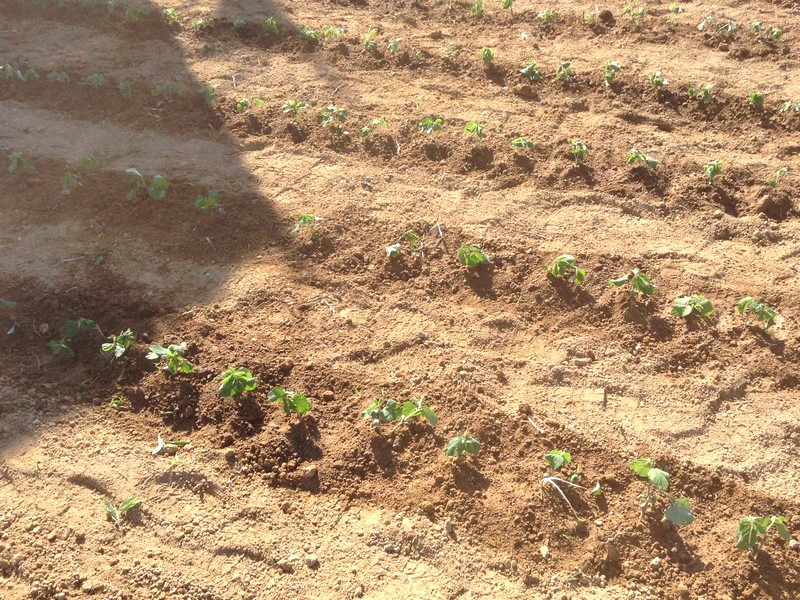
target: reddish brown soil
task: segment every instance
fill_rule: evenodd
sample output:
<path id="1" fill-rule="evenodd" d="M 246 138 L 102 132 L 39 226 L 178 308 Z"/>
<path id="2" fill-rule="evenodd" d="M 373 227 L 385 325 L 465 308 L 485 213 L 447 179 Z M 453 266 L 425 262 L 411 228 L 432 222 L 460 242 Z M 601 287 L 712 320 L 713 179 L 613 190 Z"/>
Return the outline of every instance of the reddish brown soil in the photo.
<path id="1" fill-rule="evenodd" d="M 796 598 L 800 587 L 798 546 L 772 537 L 754 559 L 734 548 L 737 519 L 747 515 L 785 515 L 795 538 L 799 534 L 800 364 L 797 185 L 800 115 L 778 111 L 785 100 L 800 101 L 796 39 L 800 19 L 796 2 L 686 2 L 680 15 L 655 1 L 638 21 L 622 17 L 616 4 L 595 28 L 583 23 L 588 4 L 558 2 L 556 24 L 536 20 L 545 5 L 517 0 L 511 13 L 492 2 L 483 16 L 472 16 L 467 2 L 154 2 L 110 13 L 90 3 L 10 0 L 1 4 L 0 62 L 39 77 L 0 79 L 0 134 L 6 154 L 21 151 L 36 173 L 4 173 L 0 204 L 0 298 L 17 304 L 1 310 L 0 368 L 0 597 L 5 598 L 679 598 Z M 689 498 L 697 520 L 679 529 L 636 505 L 644 484 L 627 465 L 645 455 L 671 474 L 672 493 Z M 377 397 L 422 397 L 439 413 L 440 424 L 374 429 L 359 413 Z M 602 484 L 603 496 L 565 490 L 581 521 L 552 489 L 542 490 L 546 451 L 569 450 L 580 485 Z M 169 377 L 144 357 L 150 343 L 185 343 L 195 373 Z M 47 342 L 77 316 L 99 324 L 76 343 L 73 360 L 51 355 Z M 781 314 L 769 333 L 745 324 L 734 308 L 744 295 L 757 296 Z M 606 283 L 636 266 L 652 276 L 659 292 L 645 304 Z M 247 366 L 260 381 L 257 390 L 234 400 L 218 395 L 219 374 L 231 367 Z M 129 166 L 170 181 L 166 199 L 127 199 Z M 287 417 L 266 396 L 275 384 L 307 394 L 315 406 L 305 418 Z M 714 317 L 684 321 L 669 314 L 673 299 L 691 293 L 705 294 L 717 308 Z M 588 275 L 583 287 L 547 277 L 542 267 L 561 253 L 574 254 Z M 97 350 L 107 335 L 130 327 L 139 338 L 122 360 L 112 364 Z M 483 444 L 479 456 L 456 462 L 442 452 L 450 437 L 467 429 Z M 101 499 L 142 498 L 120 533 L 106 518 Z M 481 243 L 493 264 L 470 271 L 454 260 L 460 243 Z M 416 251 L 389 262 L 384 250 L 410 228 L 423 237 Z M 344 36 L 316 43 L 299 38 L 299 25 L 345 27 Z M 158 435 L 192 442 L 173 459 L 149 455 Z M 318 238 L 288 233 L 301 212 L 321 216 Z M 320 126 L 320 111 L 331 104 L 348 110 L 340 132 Z M 655 172 L 625 164 L 632 146 L 661 160 Z M 198 212 L 194 200 L 218 188 L 223 211 Z M 754 19 L 785 30 L 776 43 L 749 31 Z M 517 71 L 528 58 L 536 58 L 544 80 L 527 83 Z M 687 86 L 714 83 L 712 104 L 688 98 Z M 592 154 L 577 166 L 568 151 L 570 139 L 584 139 Z M 713 158 L 725 161 L 715 187 L 703 177 L 701 166 Z M 608 59 L 624 65 L 614 84 L 605 87 L 600 69 Z M 445 126 L 433 138 L 419 131 L 420 120 L 440 116 Z M 552 77 L 560 61 L 570 61 L 577 76 L 561 83 Z M 487 124 L 481 142 L 462 134 L 471 119 Z M 313 106 L 294 118 L 280 109 L 292 98 Z M 66 171 L 79 174 L 79 186 L 64 196 L 59 182 Z M 662 67 L 671 85 L 653 90 L 647 76 Z M 763 182 L 783 164 L 790 170 L 774 191 Z M 495 65 L 486 69 L 477 54 L 485 45 L 496 49 Z M 512 151 L 510 141 L 521 134 L 536 143 L 533 149 Z M 744 101 L 754 89 L 767 94 L 763 111 Z M 378 117 L 389 121 L 362 138 L 357 130 Z M 364 34 L 376 27 L 377 53 L 364 49 Z M 265 100 L 242 114 L 235 108 L 242 97 Z M 266 34 L 260 22 L 274 15 L 281 33 Z M 106 77 L 98 89 L 81 82 L 94 72 Z M 77 166 L 90 153 L 100 158 L 93 171 Z M 729 36 L 718 29 L 730 19 L 741 27 Z M 711 31 L 696 27 L 710 13 L 717 17 Z M 217 89 L 210 105 L 199 92 L 207 84 Z M 130 401 L 126 410 L 109 406 L 118 395 Z M 393 56 L 386 45 L 399 36 L 402 50 Z M 178 10 L 177 23 L 162 16 L 164 7 Z"/>

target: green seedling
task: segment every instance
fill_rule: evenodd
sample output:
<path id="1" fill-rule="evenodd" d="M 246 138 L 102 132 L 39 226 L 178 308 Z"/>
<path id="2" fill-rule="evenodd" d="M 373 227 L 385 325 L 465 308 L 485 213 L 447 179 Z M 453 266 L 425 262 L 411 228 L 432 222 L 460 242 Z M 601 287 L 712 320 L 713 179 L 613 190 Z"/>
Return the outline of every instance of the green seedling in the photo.
<path id="1" fill-rule="evenodd" d="M 244 29 L 247 25 L 247 21 L 243 19 L 235 19 L 232 24 L 235 30 L 240 30 Z"/>
<path id="2" fill-rule="evenodd" d="M 112 397 L 109 404 L 113 408 L 120 410 L 130 407 L 130 401 L 125 395 L 119 394 Z"/>
<path id="3" fill-rule="evenodd" d="M 177 12 L 174 8 L 165 8 L 162 13 L 166 18 L 170 22 L 177 22 L 179 18 L 179 14 Z"/>
<path id="4" fill-rule="evenodd" d="M 222 210 L 219 200 L 220 190 L 215 188 L 209 190 L 206 196 L 202 196 L 198 195 L 195 200 L 195 208 L 203 213 L 212 209 Z"/>
<path id="5" fill-rule="evenodd" d="M 331 127 L 338 132 L 341 128 L 341 123 L 345 122 L 347 118 L 347 113 L 345 109 L 331 105 L 321 110 L 320 114 L 321 116 L 321 122 L 323 127 Z"/>
<path id="6" fill-rule="evenodd" d="M 684 498 L 676 498 L 668 492 L 669 484 L 669 473 L 656 468 L 653 459 L 637 459 L 631 462 L 630 467 L 637 475 L 647 479 L 647 488 L 645 493 L 638 496 L 639 505 L 644 515 L 648 508 L 655 508 L 659 501 L 659 494 L 666 496 L 668 504 L 661 521 L 669 521 L 678 526 L 691 524 L 695 517 L 691 510 L 688 499 Z"/>
<path id="7" fill-rule="evenodd" d="M 552 470 L 556 471 L 560 470 L 565 464 L 570 464 L 572 461 L 571 453 L 560 450 L 550 450 L 545 456 L 545 460 Z"/>
<path id="8" fill-rule="evenodd" d="M 685 10 L 685 9 L 680 6 L 675 2 L 673 2 L 668 5 L 668 8 L 669 12 L 676 14 L 680 14 L 686 11 Z"/>
<path id="9" fill-rule="evenodd" d="M 780 113 L 784 113 L 791 112 L 800 113 L 800 102 L 785 101 L 779 110 Z"/>
<path id="10" fill-rule="evenodd" d="M 451 438 L 445 449 L 445 455 L 458 459 L 467 454 L 474 456 L 478 455 L 481 446 L 480 442 L 467 432 Z"/>
<path id="11" fill-rule="evenodd" d="M 735 21 L 729 20 L 722 24 L 718 29 L 718 33 L 729 39 L 732 38 L 735 33 L 739 28 L 738 24 Z"/>
<path id="12" fill-rule="evenodd" d="M 214 102 L 216 98 L 216 87 L 212 85 L 206 85 L 201 88 L 200 92 L 203 99 L 204 104 L 211 106 Z"/>
<path id="13" fill-rule="evenodd" d="M 70 340 L 75 340 L 85 332 L 92 330 L 96 327 L 95 321 L 84 318 L 77 318 L 79 319 L 66 321 L 64 325 L 64 332 L 66 337 Z"/>
<path id="14" fill-rule="evenodd" d="M 512 14 L 513 12 L 513 5 L 515 0 L 502 0 L 501 5 L 502 9 L 507 10 L 511 10 Z"/>
<path id="15" fill-rule="evenodd" d="M 120 82 L 117 87 L 121 94 L 126 100 L 130 100 L 132 97 L 133 90 L 131 85 L 126 82 Z"/>
<path id="16" fill-rule="evenodd" d="M 91 73 L 81 80 L 82 85 L 93 88 L 100 88 L 105 86 L 107 81 L 105 76 L 99 73 Z"/>
<path id="17" fill-rule="evenodd" d="M 516 150 L 523 149 L 529 149 L 535 147 L 535 143 L 529 140 L 525 136 L 521 136 L 514 138 L 511 142 L 511 148 Z"/>
<path id="18" fill-rule="evenodd" d="M 378 35 L 378 30 L 372 27 L 365 36 L 364 41 L 364 46 L 367 51 L 373 53 L 377 53 L 378 49 L 378 45 L 376 40 L 374 38 Z"/>
<path id="19" fill-rule="evenodd" d="M 545 267 L 547 273 L 554 277 L 568 278 L 569 282 L 579 285 L 583 284 L 587 272 L 579 266 L 575 258 L 571 255 L 564 254 L 557 257 L 551 267 Z"/>
<path id="20" fill-rule="evenodd" d="M 291 230 L 290 235 L 293 237 L 298 237 L 302 227 L 307 227 L 311 235 L 312 239 L 316 239 L 318 237 L 318 233 L 314 227 L 314 224 L 323 220 L 323 219 L 312 214 L 307 213 L 298 215 L 294 228 Z"/>
<path id="21" fill-rule="evenodd" d="M 778 314 L 774 309 L 767 305 L 759 302 L 754 297 L 746 296 L 740 300 L 737 306 L 738 313 L 745 318 L 745 325 L 751 325 L 750 316 L 754 317 L 756 321 L 762 322 L 765 332 L 773 325 Z"/>
<path id="22" fill-rule="evenodd" d="M 473 135 L 475 137 L 480 141 L 484 137 L 485 133 L 485 124 L 481 123 L 477 121 L 471 121 L 466 124 L 464 130 L 464 135 L 467 136 Z"/>
<path id="23" fill-rule="evenodd" d="M 629 153 L 626 160 L 628 165 L 642 165 L 651 170 L 655 170 L 658 165 L 658 160 L 646 155 L 634 148 Z"/>
<path id="24" fill-rule="evenodd" d="M 633 1 L 627 4 L 622 13 L 623 18 L 627 16 L 630 20 L 636 20 L 645 15 L 647 11 L 647 6 L 637 7 Z"/>
<path id="25" fill-rule="evenodd" d="M 697 98 L 701 100 L 705 103 L 710 103 L 714 101 L 713 88 L 713 84 L 705 84 L 702 86 L 693 85 L 688 88 L 688 95 L 692 98 Z"/>
<path id="26" fill-rule="evenodd" d="M 485 0 L 475 0 L 470 8 L 470 14 L 474 16 L 482 16 L 485 12 Z"/>
<path id="27" fill-rule="evenodd" d="M 597 482 L 594 487 L 590 490 L 590 492 L 592 496 L 597 497 L 601 496 L 605 493 L 604 492 L 600 484 L 600 482 Z"/>
<path id="28" fill-rule="evenodd" d="M 397 38 L 388 43 L 388 48 L 391 54 L 395 54 L 399 51 L 402 43 L 402 38 Z"/>
<path id="29" fill-rule="evenodd" d="M 78 175 L 74 173 L 67 172 L 60 178 L 61 192 L 64 195 L 70 195 L 75 188 L 79 185 L 78 179 Z"/>
<path id="30" fill-rule="evenodd" d="M 486 67 L 490 67 L 494 61 L 495 55 L 495 50 L 488 47 L 484 47 L 479 50 L 479 55 Z"/>
<path id="31" fill-rule="evenodd" d="M 723 164 L 722 160 L 717 159 L 711 161 L 703 166 L 703 171 L 711 186 L 715 186 L 716 179 L 720 174 L 722 170 Z"/>
<path id="32" fill-rule="evenodd" d="M 6 80 L 15 78 L 24 81 L 24 76 L 21 71 L 15 68 L 11 64 L 5 63 L 0 70 L 0 76 Z"/>
<path id="33" fill-rule="evenodd" d="M 275 35 L 279 33 L 279 30 L 277 22 L 275 18 L 270 17 L 263 21 L 263 24 L 262 24 L 264 32 L 271 35 Z"/>
<path id="34" fill-rule="evenodd" d="M 57 71 L 53 71 L 48 73 L 46 77 L 49 81 L 52 81 L 60 83 L 64 83 L 69 81 L 69 77 L 65 72 Z"/>
<path id="35" fill-rule="evenodd" d="M 235 369 L 230 368 L 221 374 L 222 379 L 219 391 L 220 395 L 224 397 L 232 397 L 238 394 L 240 395 L 246 392 L 255 390 L 259 384 L 250 371 L 243 367 Z"/>
<path id="36" fill-rule="evenodd" d="M 262 107 L 265 105 L 265 101 L 260 98 L 243 98 L 238 101 L 235 108 L 237 113 L 244 113 L 249 111 L 253 107 Z"/>
<path id="37" fill-rule="evenodd" d="M 119 530 L 122 531 L 122 524 L 128 512 L 140 506 L 142 501 L 135 495 L 133 495 L 123 501 L 119 505 L 115 505 L 111 499 L 104 498 L 104 505 L 107 515 Z"/>
<path id="38" fill-rule="evenodd" d="M 703 296 L 695 295 L 681 297 L 675 300 L 672 305 L 671 314 L 675 316 L 686 318 L 693 314 L 693 313 L 702 317 L 708 317 L 714 314 L 714 309 L 710 301 Z"/>
<path id="39" fill-rule="evenodd" d="M 95 169 L 99 164 L 99 158 L 95 155 L 87 155 L 82 158 L 79 162 L 79 167 L 86 171 L 90 171 Z"/>
<path id="40" fill-rule="evenodd" d="M 310 41 L 316 41 L 320 40 L 321 36 L 319 32 L 312 29 L 305 25 L 300 25 L 299 30 L 299 35 L 302 39 Z"/>
<path id="41" fill-rule="evenodd" d="M 748 516 L 740 519 L 737 528 L 737 539 L 735 547 L 740 550 L 749 552 L 755 558 L 758 554 L 760 548 L 765 542 L 769 531 L 774 527 L 780 538 L 787 541 L 791 539 L 791 535 L 786 525 L 788 521 L 787 517 L 779 516 L 772 516 L 769 518 L 757 516 Z"/>
<path id="42" fill-rule="evenodd" d="M 281 109 L 283 113 L 292 115 L 294 116 L 298 114 L 302 111 L 311 108 L 311 105 L 303 101 L 293 100 L 288 100 L 281 105 Z"/>
<path id="43" fill-rule="evenodd" d="M 402 241 L 408 243 L 410 250 L 413 252 L 420 238 L 421 237 L 412 230 L 407 230 L 402 235 L 399 242 L 386 247 L 386 254 L 389 259 L 394 259 L 399 257 L 402 252 Z"/>
<path id="44" fill-rule="evenodd" d="M 101 345 L 101 351 L 105 354 L 111 357 L 112 360 L 121 358 L 129 348 L 135 339 L 134 333 L 129 328 L 116 335 L 112 335 L 108 338 L 110 341 Z"/>
<path id="45" fill-rule="evenodd" d="M 751 29 L 754 33 L 758 33 L 762 31 L 763 29 L 763 22 L 759 21 L 753 21 L 751 25 Z"/>
<path id="46" fill-rule="evenodd" d="M 617 287 L 621 287 L 630 282 L 630 294 L 635 297 L 642 296 L 648 297 L 653 295 L 657 291 L 657 287 L 653 285 L 650 277 L 646 274 L 642 272 L 637 268 L 633 268 L 631 272 L 618 278 L 609 280 L 609 285 Z"/>
<path id="47" fill-rule="evenodd" d="M 145 358 L 156 361 L 159 368 L 171 374 L 183 373 L 185 374 L 192 373 L 194 369 L 194 365 L 185 359 L 185 344 L 178 345 L 172 344 L 166 348 L 154 343 L 149 346 L 149 351 Z"/>
<path id="48" fill-rule="evenodd" d="M 454 59 L 459 56 L 461 51 L 461 47 L 452 44 L 448 44 L 448 46 L 444 48 L 440 51 L 440 56 L 442 60 L 446 62 L 450 62 Z"/>
<path id="49" fill-rule="evenodd" d="M 8 173 L 22 173 L 31 174 L 36 173 L 36 167 L 22 155 L 24 154 L 20 152 L 13 152 L 8 155 L 9 160 L 8 169 Z"/>
<path id="50" fill-rule="evenodd" d="M 562 61 L 557 69 L 555 73 L 555 77 L 557 80 L 561 80 L 575 76 L 571 66 L 571 63 L 566 61 Z"/>
<path id="51" fill-rule="evenodd" d="M 211 23 L 205 19 L 201 18 L 197 18 L 190 21 L 191 26 L 197 33 L 204 29 L 210 26 Z"/>
<path id="52" fill-rule="evenodd" d="M 774 27 L 771 29 L 770 36 L 770 40 L 774 42 L 778 41 L 782 37 L 783 33 L 782 29 L 778 27 Z"/>
<path id="53" fill-rule="evenodd" d="M 371 421 L 372 425 L 377 427 L 382 424 L 392 422 L 400 419 L 402 412 L 402 406 L 393 399 L 388 399 L 378 398 L 361 413 L 362 419 Z"/>
<path id="54" fill-rule="evenodd" d="M 669 81 L 665 78 L 661 69 L 655 71 L 650 75 L 649 80 L 650 84 L 653 88 L 660 89 L 665 88 L 669 86 Z"/>
<path id="55" fill-rule="evenodd" d="M 748 105 L 759 110 L 763 109 L 765 100 L 765 96 L 762 92 L 755 91 L 748 94 L 747 101 Z"/>
<path id="56" fill-rule="evenodd" d="M 618 61 L 609 60 L 604 64 L 603 71 L 603 77 L 606 87 L 610 87 L 614 81 L 617 75 L 622 69 L 622 67 Z"/>
<path id="57" fill-rule="evenodd" d="M 286 390 L 280 387 L 274 387 L 268 394 L 269 401 L 279 403 L 287 415 L 293 412 L 301 416 L 312 408 L 312 404 L 306 396 L 302 394 Z"/>
<path id="58" fill-rule="evenodd" d="M 11 327 L 6 331 L 7 335 L 12 335 L 17 332 L 18 329 L 29 326 L 29 320 L 19 319 L 12 313 L 8 317 L 12 323 Z M 13 311 L 17 306 L 16 302 L 3 299 L 0 298 L 0 310 L 4 310 Z"/>
<path id="59" fill-rule="evenodd" d="M 345 27 L 340 27 L 326 26 L 323 30 L 323 39 L 326 41 L 344 36 L 347 31 Z"/>
<path id="60" fill-rule="evenodd" d="M 531 81 L 540 81 L 542 77 L 540 72 L 535 61 L 529 59 L 523 66 L 520 70 L 520 73 L 526 77 Z"/>
<path id="61" fill-rule="evenodd" d="M 149 184 L 147 184 L 144 177 L 141 172 L 134 168 L 129 168 L 125 170 L 131 177 L 131 188 L 127 194 L 128 201 L 136 199 L 142 190 L 146 190 L 149 196 L 153 199 L 160 200 L 165 197 L 169 187 L 167 180 L 160 175 L 155 175 Z"/>
<path id="62" fill-rule="evenodd" d="M 583 520 L 578 514 L 564 492 L 561 486 L 565 485 L 586 491 L 586 488 L 574 482 L 581 476 L 578 469 L 574 474 L 567 479 L 552 475 L 547 475 L 542 478 L 541 483 L 541 487 L 543 491 L 549 486 L 553 488 L 560 496 L 571 510 L 577 522 L 583 522 Z M 551 450 L 545 456 L 545 460 L 550 468 L 554 471 L 558 471 L 566 465 L 571 464 L 572 458 L 571 453 L 560 450 Z"/>
<path id="63" fill-rule="evenodd" d="M 574 158 L 576 166 L 589 157 L 590 151 L 588 145 L 584 142 L 580 140 L 570 140 L 570 150 Z"/>
<path id="64" fill-rule="evenodd" d="M 469 245 L 462 243 L 456 255 L 457 260 L 460 264 L 468 267 L 474 269 L 484 264 L 491 264 L 491 258 L 481 249 L 480 245 L 474 244 Z"/>
<path id="65" fill-rule="evenodd" d="M 171 103 L 174 101 L 173 96 L 173 87 L 171 83 L 157 85 L 150 91 L 150 95 L 156 98 L 160 98 L 156 105 L 157 108 L 162 106 L 164 102 Z"/>
<path id="66" fill-rule="evenodd" d="M 392 432 L 396 431 L 400 427 L 407 424 L 414 419 L 422 417 L 429 422 L 431 426 L 436 426 L 439 420 L 437 414 L 427 405 L 424 396 L 418 399 L 412 398 L 411 401 L 404 402 L 397 425 L 393 428 Z"/>
<path id="67" fill-rule="evenodd" d="M 558 15 L 554 11 L 549 9 L 541 10 L 537 15 L 537 19 L 543 22 L 548 23 L 552 23 L 558 21 Z"/>
<path id="68" fill-rule="evenodd" d="M 165 442 L 160 434 L 158 434 L 156 447 L 151 450 L 151 456 L 166 455 L 176 455 L 179 450 L 189 445 L 191 442 L 184 440 L 169 440 Z"/>
<path id="69" fill-rule="evenodd" d="M 443 121 L 441 118 L 433 117 L 426 117 L 419 123 L 420 130 L 432 136 L 437 132 L 441 131 L 443 126 Z"/>
<path id="70" fill-rule="evenodd" d="M 51 340 L 48 342 L 48 346 L 54 355 L 58 356 L 62 356 L 66 358 L 74 358 L 75 353 L 65 338 L 60 340 Z"/>
<path id="71" fill-rule="evenodd" d="M 779 182 L 782 177 L 788 173 L 788 166 L 780 166 L 776 171 L 774 176 L 766 179 L 765 181 L 770 188 L 775 189 L 778 187 Z"/>

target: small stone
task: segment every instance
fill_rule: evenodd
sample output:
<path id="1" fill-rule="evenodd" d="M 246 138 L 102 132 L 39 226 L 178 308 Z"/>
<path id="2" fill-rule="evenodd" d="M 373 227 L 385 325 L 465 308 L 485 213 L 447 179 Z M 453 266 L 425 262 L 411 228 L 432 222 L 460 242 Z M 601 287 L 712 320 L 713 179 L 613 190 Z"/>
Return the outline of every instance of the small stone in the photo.
<path id="1" fill-rule="evenodd" d="M 353 593 L 354 597 L 360 598 L 363 597 L 364 593 L 364 589 L 363 585 L 359 584 L 354 589 L 352 593 Z"/>
<path id="2" fill-rule="evenodd" d="M 384 551 L 389 554 L 393 554 L 396 552 L 396 548 L 391 544 L 386 544 L 384 547 Z"/>
<path id="3" fill-rule="evenodd" d="M 789 548 L 793 550 L 797 550 L 800 545 L 797 540 L 793 539 L 792 538 L 789 542 Z"/>
<path id="4" fill-rule="evenodd" d="M 654 557 L 650 563 L 651 569 L 652 567 L 655 571 L 656 570 L 660 569 L 662 563 L 662 559 L 659 557 Z"/>
<path id="5" fill-rule="evenodd" d="M 724 212 L 718 209 L 713 212 L 713 217 L 717 219 L 722 219 Z"/>
<path id="6" fill-rule="evenodd" d="M 429 37 L 434 40 L 439 40 L 443 38 L 443 34 L 441 30 L 435 30 L 429 34 Z"/>
<path id="7" fill-rule="evenodd" d="M 322 394 L 321 396 L 321 400 L 327 402 L 331 402 L 335 400 L 335 395 L 333 391 L 329 390 L 325 390 Z"/>
<path id="8" fill-rule="evenodd" d="M 52 531 L 48 534 L 47 539 L 49 542 L 53 542 L 57 539 L 57 535 L 55 531 Z"/>
<path id="9" fill-rule="evenodd" d="M 277 566 L 285 573 L 294 573 L 294 568 L 290 560 L 286 559 L 282 559 L 277 562 Z"/>
<path id="10" fill-rule="evenodd" d="M 279 370 L 284 373 L 288 372 L 292 370 L 294 366 L 294 362 L 290 359 L 286 359 L 286 360 L 282 362 L 279 366 Z"/>
<path id="11" fill-rule="evenodd" d="M 305 563 L 308 568 L 313 568 L 319 565 L 319 562 L 318 557 L 314 554 L 309 554 L 304 558 Z"/>
<path id="12" fill-rule="evenodd" d="M 592 359 L 589 357 L 583 357 L 579 358 L 575 358 L 574 360 L 574 364 L 579 367 L 582 367 L 587 365 L 591 363 Z"/>
<path id="13" fill-rule="evenodd" d="M 288 513 L 290 511 L 291 505 L 289 501 L 284 500 L 284 501 L 280 503 L 280 507 L 281 509 L 284 513 Z"/>
<path id="14" fill-rule="evenodd" d="M 231 461 L 235 460 L 236 453 L 235 452 L 232 448 L 230 448 L 225 451 L 224 456 L 224 457 L 227 461 Z"/>
<path id="15" fill-rule="evenodd" d="M 451 520 L 450 519 L 446 519 L 444 526 L 445 530 L 447 534 L 452 535 L 452 534 L 454 530 L 454 526 Z"/>
<path id="16" fill-rule="evenodd" d="M 545 560 L 549 555 L 550 551 L 548 546 L 546 545 L 542 545 L 539 550 L 540 550 L 540 553 Z"/>
<path id="17" fill-rule="evenodd" d="M 75 533 L 75 539 L 76 543 L 82 543 L 86 540 L 86 536 L 85 532 L 79 531 Z"/>

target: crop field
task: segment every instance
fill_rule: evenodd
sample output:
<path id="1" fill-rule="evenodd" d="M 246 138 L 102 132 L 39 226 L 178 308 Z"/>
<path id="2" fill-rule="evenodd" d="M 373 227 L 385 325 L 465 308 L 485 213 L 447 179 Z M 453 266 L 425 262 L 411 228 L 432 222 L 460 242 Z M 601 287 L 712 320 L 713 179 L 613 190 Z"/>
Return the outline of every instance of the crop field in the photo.
<path id="1" fill-rule="evenodd" d="M 780 0 L 595 3 L 569 0 L 297 0 L 2 0 L 0 15 L 0 599 L 198 599 L 792 599 L 800 597 L 800 220 L 800 3 Z"/>

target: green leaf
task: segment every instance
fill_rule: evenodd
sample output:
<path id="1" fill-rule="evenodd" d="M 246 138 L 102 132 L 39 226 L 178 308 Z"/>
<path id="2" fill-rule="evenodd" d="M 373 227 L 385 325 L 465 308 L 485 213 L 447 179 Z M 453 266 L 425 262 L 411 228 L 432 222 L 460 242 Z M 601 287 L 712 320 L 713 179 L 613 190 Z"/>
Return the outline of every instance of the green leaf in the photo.
<path id="1" fill-rule="evenodd" d="M 772 524 L 775 528 L 779 535 L 783 540 L 787 540 L 791 539 L 791 535 L 787 528 L 785 524 L 787 520 L 785 517 L 780 517 L 773 516 L 771 518 Z"/>
<path id="2" fill-rule="evenodd" d="M 83 318 L 79 318 L 76 320 L 70 320 L 65 322 L 64 329 L 66 337 L 72 340 L 76 339 L 82 332 L 87 331 L 94 327 L 96 323 L 92 320 Z"/>
<path id="3" fill-rule="evenodd" d="M 123 501 L 118 508 L 120 513 L 125 513 L 129 510 L 135 508 L 141 504 L 140 500 L 137 496 L 133 495 Z"/>
<path id="4" fill-rule="evenodd" d="M 402 416 L 407 419 L 411 417 L 418 409 L 417 405 L 408 401 L 403 404 L 402 409 Z"/>
<path id="5" fill-rule="evenodd" d="M 268 394 L 268 400 L 272 402 L 284 403 L 286 396 L 286 391 L 282 388 L 277 386 L 272 388 Z"/>
<path id="6" fill-rule="evenodd" d="M 750 516 L 739 520 L 737 532 L 737 540 L 735 547 L 743 551 L 747 551 L 758 543 L 758 536 L 765 534 L 770 521 L 764 517 Z"/>
<path id="7" fill-rule="evenodd" d="M 159 200 L 164 198 L 168 190 L 168 182 L 160 175 L 155 175 L 147 189 L 151 198 Z"/>
<path id="8" fill-rule="evenodd" d="M 256 389 L 258 383 L 250 371 L 243 367 L 236 369 L 227 369 L 222 375 L 223 379 L 218 392 L 225 397 L 230 397 Z"/>
<path id="9" fill-rule="evenodd" d="M 307 412 L 311 409 L 312 405 L 308 398 L 304 395 L 300 394 L 294 394 L 292 398 L 292 406 L 294 411 L 298 414 L 303 414 Z"/>
<path id="10" fill-rule="evenodd" d="M 470 454 L 475 455 L 479 453 L 481 445 L 478 440 L 470 436 L 465 434 L 464 441 L 464 451 Z"/>
<path id="11" fill-rule="evenodd" d="M 400 418 L 402 414 L 402 407 L 394 399 L 387 399 L 384 407 L 379 414 L 381 421 L 386 422 L 394 421 Z"/>
<path id="12" fill-rule="evenodd" d="M 66 344 L 64 340 L 50 340 L 48 345 L 54 355 L 58 355 L 63 356 L 67 358 L 74 358 L 75 354 L 74 350 Z"/>
<path id="13" fill-rule="evenodd" d="M 638 475 L 642 477 L 647 477 L 648 473 L 652 469 L 654 465 L 654 460 L 647 458 L 641 458 L 635 460 L 630 463 L 630 468 Z"/>
<path id="14" fill-rule="evenodd" d="M 559 450 L 551 450 L 546 454 L 545 459 L 549 466 L 556 471 L 560 470 L 563 465 L 571 463 L 572 459 L 571 454 L 567 452 Z"/>
<path id="15" fill-rule="evenodd" d="M 421 409 L 423 415 L 432 426 L 437 425 L 439 420 L 438 416 L 431 408 L 427 406 L 423 406 Z"/>
<path id="16" fill-rule="evenodd" d="M 688 499 L 684 498 L 673 499 L 670 505 L 665 512 L 665 518 L 677 526 L 687 525 L 693 522 L 695 518 L 691 510 Z"/>
<path id="17" fill-rule="evenodd" d="M 647 477 L 655 488 L 661 491 L 666 491 L 669 486 L 669 474 L 662 470 L 656 468 L 652 468 L 647 472 Z"/>
<path id="18" fill-rule="evenodd" d="M 616 279 L 610 279 L 609 281 L 609 285 L 615 286 L 619 287 L 624 285 L 629 280 L 629 276 L 627 274 L 623 276 Z"/>
<path id="19" fill-rule="evenodd" d="M 672 307 L 671 312 L 672 315 L 682 317 L 688 317 L 692 313 L 693 307 L 691 303 L 691 298 L 687 296 L 683 297 L 675 300 Z"/>
<path id="20" fill-rule="evenodd" d="M 590 490 L 590 493 L 594 496 L 600 496 L 604 493 L 601 487 L 600 482 L 597 482 L 594 487 Z"/>

